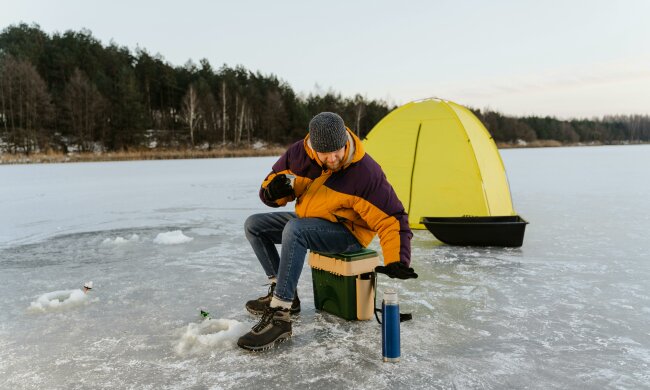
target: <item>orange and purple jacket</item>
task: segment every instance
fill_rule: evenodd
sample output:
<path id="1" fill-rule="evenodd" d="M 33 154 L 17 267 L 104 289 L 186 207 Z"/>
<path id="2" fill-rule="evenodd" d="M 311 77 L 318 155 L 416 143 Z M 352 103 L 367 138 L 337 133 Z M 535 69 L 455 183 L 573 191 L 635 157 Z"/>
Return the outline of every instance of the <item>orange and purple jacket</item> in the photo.
<path id="1" fill-rule="evenodd" d="M 319 218 L 344 224 L 365 248 L 378 233 L 385 264 L 400 261 L 406 265 L 410 265 L 410 242 L 412 235 L 408 221 L 408 217 L 401 203 L 378 163 L 365 153 L 363 144 L 348 128 L 348 135 L 343 166 L 335 171 L 324 169 L 314 150 L 310 146 L 309 135 L 292 145 L 288 149 L 272 167 L 272 171 L 265 179 L 260 190 L 260 197 L 265 204 L 272 207 L 285 206 L 288 202 L 296 200 L 296 212 L 299 218 Z M 295 176 L 294 187 L 295 194 L 275 201 L 268 201 L 264 196 L 264 190 L 273 178 L 280 174 L 290 174 Z"/>

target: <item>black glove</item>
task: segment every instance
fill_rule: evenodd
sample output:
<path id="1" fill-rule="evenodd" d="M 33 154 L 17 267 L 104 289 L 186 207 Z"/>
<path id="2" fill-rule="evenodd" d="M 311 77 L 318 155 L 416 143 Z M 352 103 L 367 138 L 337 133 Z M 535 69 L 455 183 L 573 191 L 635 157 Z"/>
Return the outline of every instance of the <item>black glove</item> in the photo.
<path id="1" fill-rule="evenodd" d="M 383 273 L 392 278 L 404 279 L 417 278 L 418 274 L 414 272 L 414 269 L 409 267 L 404 264 L 400 262 L 394 262 L 384 266 L 379 266 L 375 267 L 375 271 L 379 273 Z"/>
<path id="2" fill-rule="evenodd" d="M 274 177 L 272 181 L 268 184 L 264 192 L 266 199 L 270 201 L 275 201 L 290 195 L 294 195 L 294 191 L 291 185 L 291 181 L 283 173 Z"/>

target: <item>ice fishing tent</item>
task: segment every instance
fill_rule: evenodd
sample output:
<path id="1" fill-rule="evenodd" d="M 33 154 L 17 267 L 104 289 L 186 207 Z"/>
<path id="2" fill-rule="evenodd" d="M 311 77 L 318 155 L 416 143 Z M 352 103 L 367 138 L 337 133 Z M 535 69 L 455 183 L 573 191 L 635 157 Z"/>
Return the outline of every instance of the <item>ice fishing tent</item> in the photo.
<path id="1" fill-rule="evenodd" d="M 364 141 L 365 149 L 382 167 L 409 215 L 411 228 L 424 229 L 423 218 L 459 218 L 471 216 L 473 222 L 480 222 L 480 217 L 506 217 L 518 219 L 513 208 L 504 166 L 495 143 L 486 128 L 468 109 L 452 102 L 438 99 L 429 99 L 421 101 L 412 102 L 398 108 L 382 119 L 369 133 Z"/>

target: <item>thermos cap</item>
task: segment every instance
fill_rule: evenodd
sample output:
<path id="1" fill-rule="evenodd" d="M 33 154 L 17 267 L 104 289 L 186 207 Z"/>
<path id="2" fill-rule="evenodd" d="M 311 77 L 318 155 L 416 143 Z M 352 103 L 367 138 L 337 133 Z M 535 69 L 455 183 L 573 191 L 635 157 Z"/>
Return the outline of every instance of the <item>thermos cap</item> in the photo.
<path id="1" fill-rule="evenodd" d="M 383 296 L 383 301 L 387 304 L 398 304 L 398 298 L 396 290 L 388 289 L 384 291 Z"/>

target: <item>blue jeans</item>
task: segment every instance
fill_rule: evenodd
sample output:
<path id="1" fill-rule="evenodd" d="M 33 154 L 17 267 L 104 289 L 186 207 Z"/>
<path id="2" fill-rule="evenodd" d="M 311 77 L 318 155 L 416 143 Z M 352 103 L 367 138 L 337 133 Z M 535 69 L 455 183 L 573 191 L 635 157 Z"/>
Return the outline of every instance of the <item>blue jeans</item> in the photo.
<path id="1" fill-rule="evenodd" d="M 363 247 L 344 225 L 317 218 L 298 218 L 294 212 L 273 212 L 252 215 L 245 221 L 245 230 L 246 236 L 263 268 L 269 278 L 277 278 L 274 296 L 283 301 L 292 302 L 308 249 L 326 253 L 341 253 L 361 250 Z M 274 244 L 282 244 L 280 256 Z"/>

